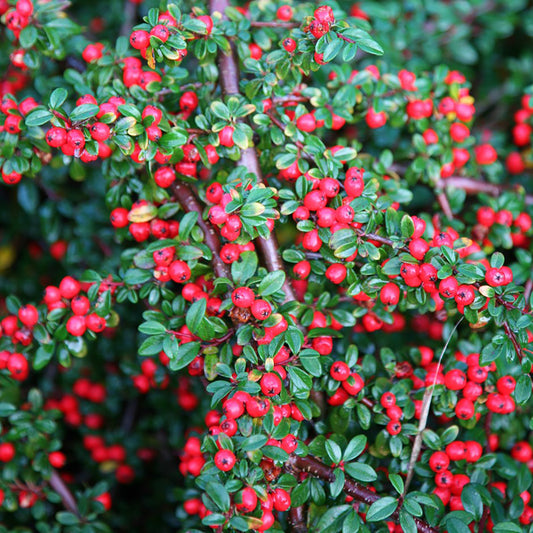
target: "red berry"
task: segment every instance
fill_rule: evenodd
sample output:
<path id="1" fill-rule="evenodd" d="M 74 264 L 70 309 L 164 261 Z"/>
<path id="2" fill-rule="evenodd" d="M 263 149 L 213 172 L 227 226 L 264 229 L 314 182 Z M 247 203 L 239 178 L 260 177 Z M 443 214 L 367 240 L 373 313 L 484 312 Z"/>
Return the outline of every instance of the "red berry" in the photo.
<path id="1" fill-rule="evenodd" d="M 368 111 L 365 118 L 367 124 L 370 128 L 375 129 L 380 128 L 385 125 L 387 120 L 387 114 L 383 111 L 377 112 L 371 107 Z"/>
<path id="2" fill-rule="evenodd" d="M 235 144 L 233 139 L 234 127 L 228 125 L 223 128 L 218 134 L 220 143 L 223 146 L 231 148 Z"/>
<path id="3" fill-rule="evenodd" d="M 5 443 L 0 443 L 0 461 L 5 463 L 11 461 L 15 456 L 15 448 L 13 444 L 9 442 L 3 442 Z"/>
<path id="4" fill-rule="evenodd" d="M 39 318 L 38 312 L 36 308 L 32 305 L 26 305 L 21 307 L 18 311 L 18 317 L 21 322 L 27 327 L 31 328 L 38 322 Z"/>
<path id="5" fill-rule="evenodd" d="M 65 454 L 59 451 L 54 451 L 56 452 L 52 452 L 48 455 L 48 459 L 49 461 L 51 466 L 55 468 L 62 468 L 66 463 L 66 458 Z"/>
<path id="6" fill-rule="evenodd" d="M 175 181 L 176 177 L 174 170 L 170 167 L 160 167 L 154 174 L 154 180 L 156 184 L 160 187 L 164 188 L 168 188 Z"/>
<path id="7" fill-rule="evenodd" d="M 278 20 L 285 21 L 290 21 L 293 15 L 293 11 L 290 5 L 282 5 L 277 9 L 276 16 Z"/>
<path id="8" fill-rule="evenodd" d="M 231 296 L 233 304 L 237 307 L 244 308 L 249 308 L 253 303 L 255 299 L 255 295 L 252 289 L 245 287 L 239 287 L 233 291 Z"/>
<path id="9" fill-rule="evenodd" d="M 347 275 L 347 269 L 342 263 L 336 263 L 329 266 L 326 270 L 325 275 L 328 280 L 335 284 L 339 284 L 343 282 Z"/>
<path id="10" fill-rule="evenodd" d="M 380 298 L 381 302 L 385 305 L 397 305 L 399 301 L 400 295 L 400 290 L 398 286 L 393 282 L 389 282 L 381 288 L 380 293 Z"/>
<path id="11" fill-rule="evenodd" d="M 253 512 L 256 508 L 258 499 L 257 495 L 255 491 L 252 487 L 245 487 L 242 491 L 238 497 L 241 501 L 237 501 L 236 506 L 239 512 L 244 514 Z"/>
<path id="12" fill-rule="evenodd" d="M 180 260 L 176 260 L 171 263 L 168 268 L 168 273 L 171 279 L 177 283 L 184 283 L 188 281 L 191 276 L 191 272 L 189 267 L 187 263 Z"/>
<path id="13" fill-rule="evenodd" d="M 252 303 L 251 310 L 252 313 L 257 320 L 264 320 L 268 318 L 271 314 L 272 310 L 271 305 L 266 301 L 261 299 L 257 299 Z"/>
<path id="14" fill-rule="evenodd" d="M 86 329 L 86 325 L 85 318 L 81 316 L 74 315 L 67 320 L 66 326 L 67 332 L 76 337 L 81 336 L 85 333 Z"/>
<path id="15" fill-rule="evenodd" d="M 28 377 L 29 373 L 29 364 L 26 358 L 23 354 L 15 352 L 10 355 L 6 365 L 7 370 L 11 373 L 12 378 L 18 381 L 24 381 Z"/>
<path id="16" fill-rule="evenodd" d="M 218 451 L 215 455 L 214 459 L 216 467 L 222 471 L 227 472 L 231 470 L 235 464 L 236 458 L 233 452 L 229 450 L 223 449 Z"/>
<path id="17" fill-rule="evenodd" d="M 149 33 L 144 30 L 136 30 L 131 33 L 129 41 L 132 47 L 138 50 L 144 49 L 148 47 L 150 43 L 150 37 Z"/>
<path id="18" fill-rule="evenodd" d="M 287 52 L 291 53 L 295 51 L 297 46 L 296 42 L 291 38 L 285 38 L 282 43 L 284 48 Z"/>
<path id="19" fill-rule="evenodd" d="M 448 468 L 450 463 L 450 459 L 446 453 L 441 451 L 437 451 L 432 454 L 429 461 L 429 465 L 432 471 L 436 472 L 446 471 Z"/>
<path id="20" fill-rule="evenodd" d="M 497 380 L 496 386 L 499 392 L 504 395 L 509 395 L 513 393 L 515 389 L 516 385 L 516 380 L 511 376 L 504 376 Z"/>
<path id="21" fill-rule="evenodd" d="M 347 380 L 351 372 L 349 366 L 345 362 L 341 361 L 335 361 L 330 368 L 330 376 L 337 381 L 343 381 Z"/>
<path id="22" fill-rule="evenodd" d="M 273 373 L 267 373 L 262 376 L 260 383 L 261 390 L 265 395 L 270 397 L 276 395 L 280 393 L 282 389 L 282 383 L 280 378 L 277 374 Z"/>

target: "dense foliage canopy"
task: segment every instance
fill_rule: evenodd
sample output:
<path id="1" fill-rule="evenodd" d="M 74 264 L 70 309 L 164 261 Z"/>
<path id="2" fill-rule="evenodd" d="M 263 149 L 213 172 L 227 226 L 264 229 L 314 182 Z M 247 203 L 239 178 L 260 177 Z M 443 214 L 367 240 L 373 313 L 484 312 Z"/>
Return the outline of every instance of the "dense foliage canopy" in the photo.
<path id="1" fill-rule="evenodd" d="M 532 368 L 533 358 L 532 186 L 533 56 L 527 40 L 533 32 L 533 10 L 525 0 L 309 2 L 254 1 L 239 5 L 222 0 L 208 2 L 0 0 L 0 414 L 0 532 L 218 531 L 513 533 L 533 530 Z"/>

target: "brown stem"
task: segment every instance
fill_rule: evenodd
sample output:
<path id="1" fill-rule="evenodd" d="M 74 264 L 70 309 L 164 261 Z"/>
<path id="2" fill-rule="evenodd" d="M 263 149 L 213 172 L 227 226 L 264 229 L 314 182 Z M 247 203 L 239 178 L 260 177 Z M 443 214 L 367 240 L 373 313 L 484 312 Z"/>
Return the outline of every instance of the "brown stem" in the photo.
<path id="1" fill-rule="evenodd" d="M 303 505 L 298 507 L 292 507 L 289 511 L 289 524 L 291 528 L 291 533 L 307 533 L 308 529 L 306 523 L 306 515 L 305 510 Z"/>
<path id="2" fill-rule="evenodd" d="M 125 3 L 123 13 L 123 22 L 120 31 L 120 36 L 127 36 L 131 33 L 137 13 L 137 3 L 133 2 L 129 0 L 125 0 Z"/>
<path id="3" fill-rule="evenodd" d="M 453 213 L 450 206 L 448 198 L 445 192 L 442 192 L 437 194 L 437 200 L 439 204 L 440 207 L 448 219 L 453 219 Z"/>
<path id="4" fill-rule="evenodd" d="M 218 55 L 218 62 L 222 91 L 224 95 L 239 95 L 239 82 L 240 78 L 237 58 L 234 46 L 231 44 L 230 52 L 226 54 L 221 51 Z M 256 241 L 261 252 L 267 268 L 269 272 L 278 271 L 283 271 L 284 267 L 280 256 L 278 243 L 274 233 L 271 233 L 269 237 L 265 239 L 259 237 Z M 264 183 L 257 153 L 254 147 L 250 147 L 241 151 L 240 164 L 257 177 L 258 183 Z M 210 12 L 212 16 L 216 11 L 222 14 L 223 19 L 226 18 L 225 11 L 229 4 L 229 0 L 210 0 Z M 283 286 L 285 297 L 285 301 L 293 301 L 298 300 L 287 276 Z"/>
<path id="5" fill-rule="evenodd" d="M 524 290 L 524 298 L 526 302 L 527 306 L 532 292 L 533 286 L 533 278 L 529 278 L 526 282 Z"/>
<path id="6" fill-rule="evenodd" d="M 172 187 L 172 192 L 180 204 L 187 213 L 193 211 L 198 213 L 198 224 L 204 234 L 206 243 L 212 252 L 213 256 L 211 261 L 213 266 L 214 271 L 217 277 L 223 277 L 231 279 L 230 269 L 226 263 L 224 263 L 220 257 L 220 251 L 221 249 L 220 240 L 213 226 L 207 221 L 203 220 L 202 215 L 202 208 L 189 186 L 183 182 L 175 182 Z"/>
<path id="7" fill-rule="evenodd" d="M 485 417 L 484 427 L 485 437 L 486 439 L 485 446 L 484 450 L 487 454 L 491 452 L 490 445 L 489 441 L 490 441 L 491 430 L 492 418 L 492 411 L 488 411 Z"/>
<path id="8" fill-rule="evenodd" d="M 64 506 L 68 511 L 74 514 L 79 518 L 81 518 L 78 508 L 77 503 L 74 497 L 66 485 L 57 472 L 54 469 L 50 478 L 49 483 L 52 489 L 60 496 Z"/>
<path id="9" fill-rule="evenodd" d="M 262 27 L 281 28 L 290 29 L 297 28 L 301 26 L 301 22 L 295 22 L 273 21 L 252 21 L 250 24 L 251 27 L 256 27 L 260 28 Z"/>
<path id="10" fill-rule="evenodd" d="M 511 330 L 509 325 L 507 321 L 506 320 L 503 324 L 504 329 L 506 333 L 509 337 L 510 338 L 516 353 L 520 361 L 521 361 L 522 357 L 522 349 L 513 331 Z"/>
<path id="11" fill-rule="evenodd" d="M 335 477 L 333 469 L 312 456 L 302 457 L 291 455 L 285 465 L 287 470 L 295 472 L 305 472 L 317 478 L 330 483 L 334 481 Z M 369 505 L 381 499 L 380 496 L 363 485 L 346 476 L 344 486 L 344 492 L 358 501 Z M 438 529 L 434 528 L 419 518 L 413 517 L 419 532 L 424 533 L 439 533 Z M 391 515 L 390 520 L 397 522 L 399 515 L 399 508 Z"/>
<path id="12" fill-rule="evenodd" d="M 356 42 L 356 41 L 352 39 L 345 36 L 339 32 L 336 32 L 337 37 L 338 37 L 346 42 L 353 44 L 357 43 Z"/>
<path id="13" fill-rule="evenodd" d="M 486 529 L 485 528 L 486 523 L 489 516 L 490 510 L 488 506 L 484 505 L 483 508 L 483 513 L 480 521 L 479 521 L 477 533 L 485 533 Z"/>

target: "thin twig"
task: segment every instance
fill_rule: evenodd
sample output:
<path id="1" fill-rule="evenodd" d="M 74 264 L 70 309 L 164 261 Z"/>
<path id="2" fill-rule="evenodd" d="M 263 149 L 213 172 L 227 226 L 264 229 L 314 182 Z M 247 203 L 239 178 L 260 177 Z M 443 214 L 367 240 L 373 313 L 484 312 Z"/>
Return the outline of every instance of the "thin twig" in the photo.
<path id="1" fill-rule="evenodd" d="M 52 489 L 60 496 L 64 506 L 68 511 L 74 514 L 79 518 L 81 518 L 78 508 L 77 503 L 74 497 L 66 485 L 57 472 L 53 470 L 50 478 L 49 483 Z"/>
<path id="2" fill-rule="evenodd" d="M 444 213 L 448 219 L 453 219 L 453 213 L 451 209 L 448 198 L 445 192 L 441 192 L 436 195 L 437 196 L 437 200 L 441 209 Z"/>
<path id="3" fill-rule="evenodd" d="M 251 21 L 250 24 L 251 27 L 263 28 L 265 27 L 290 29 L 297 28 L 301 26 L 301 22 L 297 22 L 275 21 Z"/>
<path id="4" fill-rule="evenodd" d="M 511 329 L 507 321 L 504 321 L 503 324 L 504 330 L 511 340 L 512 343 L 515 351 L 520 361 L 522 360 L 522 349 L 514 333 Z"/>
<path id="5" fill-rule="evenodd" d="M 437 366 L 433 383 L 426 388 L 422 402 L 422 408 L 417 433 L 414 441 L 403 492 L 402 500 L 406 495 L 414 474 L 414 467 L 418 459 L 422 444 L 422 436 L 427 424 L 431 402 L 433 395 L 441 362 L 444 355 L 453 335 L 462 321 L 464 317 L 460 317 L 462 318 L 456 323 L 445 344 L 440 355 Z"/>

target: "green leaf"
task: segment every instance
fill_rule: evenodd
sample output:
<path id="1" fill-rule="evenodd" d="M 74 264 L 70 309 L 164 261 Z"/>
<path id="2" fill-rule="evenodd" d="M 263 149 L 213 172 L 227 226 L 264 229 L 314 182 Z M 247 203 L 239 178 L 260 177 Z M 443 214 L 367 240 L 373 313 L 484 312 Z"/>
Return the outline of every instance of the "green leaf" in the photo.
<path id="1" fill-rule="evenodd" d="M 185 214 L 182 218 L 180 222 L 179 231 L 179 236 L 178 234 L 179 239 L 184 241 L 188 240 L 190 234 L 192 230 L 196 224 L 198 220 L 198 213 L 194 211 Z"/>
<path id="2" fill-rule="evenodd" d="M 367 437 L 364 435 L 357 435 L 351 439 L 346 448 L 343 457 L 343 461 L 346 463 L 356 458 L 363 453 L 367 443 Z"/>
<path id="3" fill-rule="evenodd" d="M 386 496 L 374 502 L 370 507 L 367 512 L 366 517 L 367 522 L 378 522 L 384 520 L 392 515 L 396 509 L 398 503 L 396 499 L 390 496 Z"/>
<path id="4" fill-rule="evenodd" d="M 335 479 L 330 485 L 330 492 L 332 497 L 335 498 L 340 495 L 343 490 L 345 481 L 345 475 L 343 471 L 339 468 L 335 468 L 334 473 Z"/>
<path id="5" fill-rule="evenodd" d="M 296 398 L 301 399 L 305 399 L 309 397 L 310 392 L 312 388 L 312 378 L 303 370 L 297 367 L 291 366 L 287 368 L 290 381 L 290 388 L 291 392 Z"/>
<path id="6" fill-rule="evenodd" d="M 365 482 L 371 482 L 377 480 L 377 474 L 375 470 L 369 465 L 364 463 L 349 463 L 345 464 L 345 472 L 351 477 L 358 481 Z"/>
<path id="7" fill-rule="evenodd" d="M 15 406 L 6 402 L 0 402 L 0 417 L 7 417 L 14 413 L 17 410 Z"/>
<path id="8" fill-rule="evenodd" d="M 79 524 L 79 520 L 77 516 L 75 514 L 65 511 L 61 511 L 55 514 L 56 518 L 59 523 L 66 526 L 70 526 Z"/>
<path id="9" fill-rule="evenodd" d="M 230 115 L 228 107 L 226 105 L 219 101 L 215 101 L 213 102 L 212 102 L 210 107 L 215 116 L 221 119 L 226 121 L 230 119 Z"/>
<path id="10" fill-rule="evenodd" d="M 276 446 L 272 446 L 268 445 L 263 447 L 262 450 L 264 455 L 276 461 L 282 462 L 286 462 L 289 457 L 288 453 L 282 449 Z"/>
<path id="11" fill-rule="evenodd" d="M 331 439 L 328 439 L 325 444 L 325 449 L 328 456 L 331 461 L 336 464 L 340 463 L 342 458 L 342 452 L 340 446 L 336 442 Z"/>
<path id="12" fill-rule="evenodd" d="M 206 485 L 206 490 L 207 494 L 220 510 L 224 512 L 228 511 L 230 507 L 230 497 L 228 492 L 225 487 L 221 484 L 215 481 L 211 481 Z"/>
<path id="13" fill-rule="evenodd" d="M 412 218 L 408 215 L 404 215 L 401 220 L 400 225 L 400 226 L 402 237 L 407 238 L 411 238 L 413 234 L 414 230 L 414 224 Z"/>
<path id="14" fill-rule="evenodd" d="M 291 350 L 294 355 L 299 353 L 304 341 L 304 337 L 302 332 L 298 328 L 294 326 L 289 326 L 285 334 L 285 339 Z"/>
<path id="15" fill-rule="evenodd" d="M 69 116 L 70 120 L 73 122 L 81 122 L 90 118 L 94 117 L 99 111 L 99 106 L 95 104 L 83 104 L 73 109 Z"/>
<path id="16" fill-rule="evenodd" d="M 404 483 L 403 479 L 400 475 L 396 474 L 389 474 L 389 480 L 394 488 L 399 494 L 403 494 L 404 488 Z"/>
<path id="17" fill-rule="evenodd" d="M 56 109 L 62 106 L 66 99 L 67 99 L 68 93 L 66 89 L 60 87 L 55 89 L 52 93 L 50 97 L 49 104 L 52 109 Z"/>
<path id="18" fill-rule="evenodd" d="M 197 356 L 200 349 L 200 342 L 189 342 L 180 346 L 177 354 L 177 358 L 171 359 L 171 362 L 169 364 L 170 369 L 174 371 L 179 370 L 185 367 Z M 232 387 L 228 384 L 230 388 Z"/>
<path id="19" fill-rule="evenodd" d="M 352 509 L 350 505 L 346 505 L 335 506 L 328 509 L 322 516 L 316 527 L 315 531 L 322 533 L 338 533 L 342 527 L 342 523 L 347 515 Z"/>
<path id="20" fill-rule="evenodd" d="M 17 198 L 20 205 L 27 213 L 33 213 L 37 209 L 39 202 L 39 194 L 38 189 L 34 182 L 29 180 L 25 180 L 18 184 L 17 191 Z"/>
<path id="21" fill-rule="evenodd" d="M 408 513 L 402 509 L 399 515 L 399 520 L 403 533 L 417 533 L 417 526 L 415 521 L 413 517 Z"/>
<path id="22" fill-rule="evenodd" d="M 155 321 L 149 321 L 139 325 L 138 330 L 142 333 L 148 335 L 155 335 L 162 334 L 166 333 L 166 329 L 164 325 L 159 322 Z"/>
<path id="23" fill-rule="evenodd" d="M 500 522 L 502 523 L 495 524 L 493 529 L 493 533 L 522 533 L 523 529 L 515 523 L 511 522 Z"/>
<path id="24" fill-rule="evenodd" d="M 48 364 L 52 357 L 54 352 L 55 346 L 54 344 L 42 344 L 37 350 L 33 362 L 33 368 L 36 370 L 40 370 Z"/>
<path id="25" fill-rule="evenodd" d="M 200 325 L 205 315 L 207 304 L 206 298 L 200 298 L 195 302 L 191 305 L 187 312 L 186 317 L 186 324 L 189 329 L 192 333 L 197 333 Z"/>
<path id="26" fill-rule="evenodd" d="M 340 39 L 335 39 L 327 45 L 324 52 L 323 61 L 325 62 L 329 62 L 335 58 L 343 48 L 344 41 Z"/>
<path id="27" fill-rule="evenodd" d="M 250 251 L 241 253 L 239 261 L 232 262 L 231 271 L 235 284 L 242 286 L 254 275 L 257 269 L 258 262 L 257 253 Z"/>
<path id="28" fill-rule="evenodd" d="M 518 379 L 514 393 L 515 399 L 518 404 L 522 405 L 526 403 L 530 399 L 532 392 L 532 383 L 531 378 L 528 374 L 524 374 Z"/>
<path id="29" fill-rule="evenodd" d="M 266 443 L 269 438 L 265 435 L 252 435 L 244 440 L 241 446 L 241 450 L 247 452 L 245 451 L 257 450 L 263 447 Z"/>
<path id="30" fill-rule="evenodd" d="M 263 296 L 271 295 L 281 289 L 285 281 L 285 271 L 274 271 L 276 272 L 271 272 L 265 276 L 259 285 L 258 289 L 258 293 Z"/>
<path id="31" fill-rule="evenodd" d="M 45 109 L 41 106 L 35 108 L 26 116 L 25 121 L 26 126 L 31 127 L 37 126 L 41 126 L 45 124 L 50 121 L 53 116 L 51 112 Z"/>
<path id="32" fill-rule="evenodd" d="M 475 484 L 469 483 L 463 489 L 461 495 L 461 499 L 463 504 L 464 510 L 472 514 L 477 522 L 480 520 L 483 513 L 483 504 L 482 499 L 478 490 Z"/>

